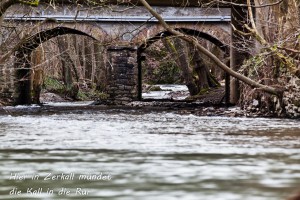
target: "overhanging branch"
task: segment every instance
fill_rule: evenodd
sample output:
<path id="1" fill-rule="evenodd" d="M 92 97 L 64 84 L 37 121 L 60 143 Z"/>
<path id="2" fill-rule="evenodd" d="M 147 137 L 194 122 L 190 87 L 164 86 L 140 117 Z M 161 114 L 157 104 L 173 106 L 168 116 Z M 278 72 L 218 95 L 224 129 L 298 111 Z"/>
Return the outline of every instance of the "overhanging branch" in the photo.
<path id="1" fill-rule="evenodd" d="M 160 23 L 165 29 L 175 36 L 176 36 L 192 44 L 202 53 L 207 56 L 215 62 L 218 67 L 222 69 L 230 75 L 247 84 L 251 86 L 251 87 L 258 88 L 268 93 L 273 94 L 279 96 L 283 93 L 282 92 L 275 88 L 265 85 L 263 85 L 233 70 L 227 66 L 214 55 L 201 45 L 195 37 L 192 37 L 184 34 L 171 28 L 155 10 L 150 6 L 146 0 L 140 0 L 140 1 L 144 6 Z"/>

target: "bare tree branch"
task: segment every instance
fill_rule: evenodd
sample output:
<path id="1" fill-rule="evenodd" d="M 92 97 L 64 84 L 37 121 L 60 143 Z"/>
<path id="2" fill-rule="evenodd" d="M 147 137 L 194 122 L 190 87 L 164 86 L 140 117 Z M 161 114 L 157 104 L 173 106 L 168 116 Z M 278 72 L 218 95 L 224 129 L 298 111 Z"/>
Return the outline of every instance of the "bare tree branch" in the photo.
<path id="1" fill-rule="evenodd" d="M 161 24 L 165 29 L 175 36 L 176 36 L 192 44 L 202 53 L 207 56 L 214 61 L 217 65 L 218 66 L 230 75 L 247 84 L 251 86 L 251 87 L 258 88 L 268 93 L 269 93 L 280 96 L 282 92 L 275 88 L 265 85 L 263 85 L 252 80 L 239 73 L 234 71 L 223 63 L 217 57 L 202 46 L 195 37 L 188 36 L 184 34 L 181 32 L 177 31 L 170 27 L 156 11 L 148 4 L 146 0 L 140 0 L 140 1 L 145 7 Z"/>
<path id="2" fill-rule="evenodd" d="M 219 3 L 226 5 L 229 5 L 243 7 L 248 7 L 248 5 L 246 4 L 242 4 L 231 2 L 221 0 L 217 0 L 214 2 Z M 279 0 L 273 3 L 265 4 L 257 6 L 253 5 L 250 6 L 253 8 L 261 8 L 273 6 L 277 5 L 283 2 L 285 0 Z M 212 2 L 208 4 L 211 4 L 215 1 Z"/>

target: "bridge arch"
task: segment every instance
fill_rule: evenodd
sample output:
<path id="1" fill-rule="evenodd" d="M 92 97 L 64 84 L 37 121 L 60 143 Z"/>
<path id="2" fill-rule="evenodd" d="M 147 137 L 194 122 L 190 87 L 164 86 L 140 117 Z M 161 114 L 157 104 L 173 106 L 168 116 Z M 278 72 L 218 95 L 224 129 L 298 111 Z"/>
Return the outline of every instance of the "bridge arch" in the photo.
<path id="1" fill-rule="evenodd" d="M 214 23 L 203 23 L 200 22 L 196 23 L 170 23 L 169 26 L 176 30 L 180 31 L 188 35 L 196 36 L 207 40 L 221 47 L 222 46 L 229 48 L 231 41 L 231 29 L 228 23 L 222 23 L 218 24 Z M 164 33 L 163 37 L 171 36 L 166 31 L 164 27 L 159 24 L 154 24 L 150 25 L 145 25 L 135 36 L 132 41 L 139 46 L 141 46 L 141 43 L 147 43 L 149 40 L 156 39 L 155 41 L 161 39 L 160 34 Z"/>
<path id="2" fill-rule="evenodd" d="M 219 49 L 223 51 L 226 56 L 229 56 L 230 52 L 230 45 L 229 47 L 230 41 L 230 35 L 228 32 L 228 37 L 226 37 L 222 36 L 222 40 L 215 36 L 213 33 L 217 33 L 219 32 L 224 34 L 224 30 L 212 31 L 212 34 L 205 31 L 194 29 L 183 27 L 184 28 L 175 27 L 174 29 L 183 33 L 189 35 L 204 39 L 212 43 L 218 47 Z M 138 66 L 138 99 L 141 100 L 142 98 L 142 62 L 144 59 L 142 55 L 143 52 L 155 42 L 164 38 L 172 36 L 172 33 L 169 32 L 165 30 L 159 32 L 145 40 L 138 46 L 137 54 Z M 225 84 L 225 91 L 226 101 L 228 100 L 229 96 L 229 77 L 226 73 Z"/>
<path id="3" fill-rule="evenodd" d="M 16 50 L 14 67 L 16 71 L 15 76 L 16 79 L 15 84 L 15 90 L 14 94 L 15 104 L 17 105 L 32 104 L 31 85 L 31 78 L 30 80 L 32 70 L 31 69 L 31 65 L 30 58 L 32 51 L 38 47 L 41 44 L 55 37 L 68 34 L 74 34 L 86 36 L 99 41 L 103 41 L 105 37 L 106 33 L 100 30 L 96 31 L 90 27 L 86 28 L 82 30 L 78 29 L 78 27 L 74 26 L 57 26 L 50 28 L 47 26 L 48 28 L 34 34 L 28 38 L 25 42 L 21 43 L 20 47 Z"/>
<path id="4" fill-rule="evenodd" d="M 179 31 L 185 34 L 198 37 L 206 40 L 209 41 L 221 49 L 225 54 L 229 54 L 230 48 L 227 42 L 223 41 L 216 37 L 206 32 L 201 31 L 193 29 L 185 28 L 175 28 L 175 30 Z M 166 31 L 162 31 L 149 38 L 141 44 L 139 45 L 138 50 L 138 51 L 142 52 L 148 48 L 150 46 L 157 41 L 166 37 L 172 36 L 172 34 L 170 32 Z"/>

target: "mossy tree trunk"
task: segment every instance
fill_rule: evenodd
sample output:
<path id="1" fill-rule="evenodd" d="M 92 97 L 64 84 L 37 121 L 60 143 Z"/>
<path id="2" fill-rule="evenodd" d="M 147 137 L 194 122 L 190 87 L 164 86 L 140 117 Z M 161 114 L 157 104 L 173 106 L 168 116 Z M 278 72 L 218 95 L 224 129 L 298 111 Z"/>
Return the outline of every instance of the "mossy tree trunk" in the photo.
<path id="1" fill-rule="evenodd" d="M 188 88 L 191 96 L 196 95 L 205 90 L 206 91 L 213 87 L 217 87 L 221 85 L 218 82 L 213 76 L 203 60 L 199 52 L 193 47 L 191 47 L 188 43 L 177 37 L 173 37 L 175 38 L 170 38 L 164 39 L 164 43 L 166 47 L 175 57 L 176 62 L 180 69 L 181 69 L 183 78 Z"/>
<path id="2" fill-rule="evenodd" d="M 31 60 L 32 66 L 32 77 L 31 75 L 32 81 L 32 98 L 33 103 L 38 104 L 40 104 L 40 95 L 43 83 L 44 75 L 44 70 L 41 64 L 43 64 L 42 63 L 44 59 L 44 53 L 42 46 L 39 46 L 36 50 L 32 52 Z"/>
<path id="3" fill-rule="evenodd" d="M 196 75 L 196 80 L 199 92 L 208 90 L 209 88 L 213 88 L 221 86 L 220 85 L 216 79 L 212 74 L 207 66 L 204 61 L 203 58 L 198 51 L 193 48 L 194 52 L 193 54 L 192 61 L 194 64 L 194 69 L 197 76 Z"/>
<path id="4" fill-rule="evenodd" d="M 176 63 L 181 70 L 182 71 L 182 75 L 184 79 L 189 91 L 191 95 L 197 95 L 199 91 L 197 86 L 195 82 L 194 83 L 193 72 L 189 63 L 188 51 L 187 47 L 183 42 L 183 41 L 178 38 L 167 38 L 163 40 L 163 43 L 170 53 L 174 54 Z"/>

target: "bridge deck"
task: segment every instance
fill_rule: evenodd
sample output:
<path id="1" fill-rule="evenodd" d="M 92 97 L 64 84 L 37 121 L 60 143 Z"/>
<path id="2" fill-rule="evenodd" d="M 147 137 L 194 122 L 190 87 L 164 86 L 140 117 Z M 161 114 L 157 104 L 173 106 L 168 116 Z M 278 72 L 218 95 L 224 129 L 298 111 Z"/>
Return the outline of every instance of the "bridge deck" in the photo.
<path id="1" fill-rule="evenodd" d="M 53 21 L 68 22 L 80 21 L 101 22 L 156 22 L 157 20 L 151 16 L 151 15 L 143 6 L 130 7 L 118 5 L 114 5 L 109 8 L 106 7 L 94 9 L 88 9 L 88 7 L 81 7 L 79 8 L 73 5 L 65 6 L 60 5 L 55 8 L 50 7 L 46 4 L 42 4 L 36 8 L 30 8 L 27 6 L 19 6 L 21 5 L 14 6 L 6 13 L 5 18 L 7 20 L 37 21 L 39 21 L 50 19 Z M 229 8 L 210 8 L 188 7 L 183 8 L 175 7 L 167 7 L 155 6 L 154 9 L 168 22 L 229 22 L 231 19 L 231 12 Z"/>

